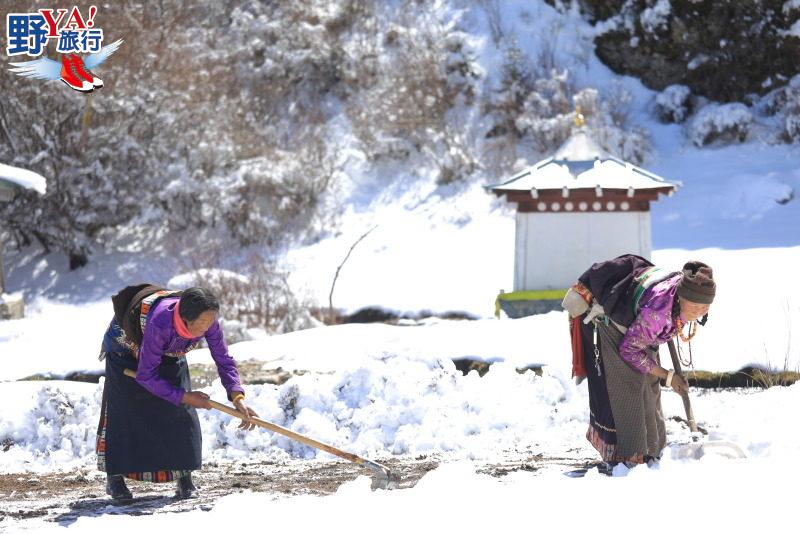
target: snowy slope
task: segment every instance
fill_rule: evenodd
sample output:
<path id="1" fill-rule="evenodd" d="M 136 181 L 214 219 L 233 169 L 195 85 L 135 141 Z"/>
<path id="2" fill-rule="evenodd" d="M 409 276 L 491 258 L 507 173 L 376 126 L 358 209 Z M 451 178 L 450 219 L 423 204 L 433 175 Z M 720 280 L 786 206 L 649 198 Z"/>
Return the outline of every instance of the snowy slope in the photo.
<path id="1" fill-rule="evenodd" d="M 408 311 L 431 309 L 436 311 L 461 310 L 481 316 L 491 315 L 494 298 L 500 289 L 510 290 L 513 274 L 514 208 L 484 191 L 481 186 L 507 178 L 484 171 L 475 174 L 468 183 L 437 187 L 433 170 L 423 159 L 411 157 L 408 161 L 369 163 L 357 144 L 344 114 L 331 121 L 339 142 L 345 143 L 348 165 L 335 193 L 343 211 L 340 221 L 330 227 L 327 237 L 316 243 L 287 251 L 277 264 L 290 270 L 293 288 L 326 306 L 334 272 L 353 243 L 371 227 L 376 229 L 358 245 L 343 270 L 334 294 L 334 305 L 350 311 L 369 304 Z M 660 124 L 652 111 L 656 95 L 634 78 L 615 75 L 593 55 L 591 39 L 599 30 L 583 20 L 575 10 L 562 14 L 543 2 L 510 1 L 499 4 L 500 23 L 507 41 L 495 43 L 485 9 L 477 5 L 464 7 L 439 1 L 430 9 L 441 20 L 459 19 L 485 80 L 483 98 L 498 85 L 505 42 L 515 42 L 531 58 L 550 57 L 556 66 L 567 69 L 576 89 L 595 86 L 604 95 L 624 90 L 630 93 L 628 123 L 649 132 L 652 149 L 643 166 L 670 180 L 682 181 L 683 187 L 672 197 L 652 204 L 654 249 L 739 249 L 800 246 L 800 205 L 797 200 L 779 204 L 792 189 L 800 191 L 800 152 L 795 145 L 776 145 L 768 134 L 771 118 L 756 116 L 753 136 L 745 144 L 698 148 L 687 139 L 687 125 Z M 97 253 L 88 267 L 69 274 L 63 258 L 25 252 L 9 254 L 8 283 L 9 291 L 24 291 L 28 298 L 40 295 L 73 301 L 100 300 L 121 286 L 146 279 L 162 283 L 185 270 L 179 258 L 150 258 L 145 254 Z M 480 133 L 486 118 L 469 113 L 463 128 Z M 240 251 L 232 249 L 219 267 L 227 268 Z"/>
<path id="2" fill-rule="evenodd" d="M 287 254 L 296 287 L 306 289 L 321 302 L 326 302 L 334 272 L 353 243 L 372 226 L 377 228 L 356 248 L 337 281 L 334 304 L 349 310 L 373 304 L 403 310 L 464 310 L 480 315 L 491 313 L 491 304 L 500 289 L 510 290 L 513 278 L 514 208 L 484 191 L 479 187 L 508 177 L 487 175 L 475 183 L 437 188 L 422 169 L 392 169 L 396 182 L 382 182 L 380 169 L 371 173 L 359 167 L 347 174 L 345 213 L 335 235 L 313 245 L 292 250 Z M 503 28 L 532 58 L 544 50 L 569 71 L 577 87 L 597 87 L 602 93 L 623 90 L 630 92 L 629 123 L 649 131 L 652 149 L 643 166 L 668 180 L 683 182 L 677 194 L 652 204 L 654 249 L 679 249 L 789 247 L 800 245 L 800 205 L 796 200 L 779 204 L 792 190 L 800 191 L 800 152 L 795 145 L 774 144 L 767 132 L 770 119 L 758 118 L 750 142 L 739 145 L 698 148 L 687 139 L 688 125 L 660 124 L 652 111 L 657 94 L 632 77 L 615 75 L 592 54 L 591 36 L 597 31 L 573 12 L 563 15 L 541 2 L 502 2 Z M 502 61 L 501 51 L 489 37 L 475 40 L 476 54 L 490 82 L 499 76 L 497 67 Z M 487 21 L 478 7 L 464 15 L 476 35 L 488 36 Z M 554 253 L 558 252 L 558 241 L 570 236 L 554 236 Z"/>
<path id="3" fill-rule="evenodd" d="M 546 365 L 567 374 L 571 361 L 565 313 L 557 312 L 515 320 L 492 318 L 494 309 L 490 287 L 485 285 L 485 295 L 476 291 L 462 291 L 457 278 L 428 267 L 428 277 L 420 276 L 412 287 L 384 285 L 370 278 L 367 271 L 380 259 L 367 255 L 357 256 L 340 275 L 339 302 L 355 307 L 378 304 L 399 309 L 465 309 L 483 318 L 473 321 L 454 321 L 434 318 L 404 326 L 377 324 L 355 324 L 315 328 L 231 345 L 231 354 L 239 360 L 262 360 L 267 368 L 332 371 L 375 360 L 398 358 L 430 363 L 437 360 L 468 358 L 490 362 L 504 361 L 514 366 Z M 800 368 L 800 344 L 795 340 L 800 326 L 800 288 L 786 283 L 800 267 L 800 247 L 735 250 L 709 249 L 695 251 L 663 250 L 653 254 L 657 264 L 677 270 L 686 260 L 700 258 L 714 267 L 719 290 L 706 327 L 701 327 L 693 345 L 695 369 L 730 372 L 749 364 L 792 370 Z M 101 339 L 113 312 L 108 299 L 81 304 L 66 304 L 39 298 L 30 305 L 26 319 L 0 322 L 0 380 L 14 380 L 42 372 L 60 376 L 72 371 L 102 371 L 104 364 L 97 359 Z M 189 362 L 213 363 L 207 350 L 197 350 L 189 355 Z M 504 270 L 500 262 L 485 265 L 488 272 Z M 414 295 L 419 308 L 413 308 L 408 296 Z M 313 261 L 319 269 L 324 268 L 321 257 Z M 664 349 L 662 359 L 670 358 Z"/>

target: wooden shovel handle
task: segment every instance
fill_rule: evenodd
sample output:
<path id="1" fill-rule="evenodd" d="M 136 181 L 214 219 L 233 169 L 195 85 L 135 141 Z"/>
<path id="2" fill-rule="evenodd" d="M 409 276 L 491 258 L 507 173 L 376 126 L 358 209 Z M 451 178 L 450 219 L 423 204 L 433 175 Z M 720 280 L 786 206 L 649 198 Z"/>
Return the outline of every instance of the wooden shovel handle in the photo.
<path id="1" fill-rule="evenodd" d="M 689 397 L 688 391 L 681 394 L 686 414 L 688 424 L 691 432 L 698 432 L 698 428 L 694 416 Z M 668 342 L 668 347 L 671 357 L 675 374 L 684 378 L 682 371 L 680 362 L 674 342 L 671 338 Z M 671 386 L 668 383 L 667 386 Z"/>
<path id="2" fill-rule="evenodd" d="M 354 454 L 346 452 L 292 431 L 284 427 L 261 419 L 257 417 L 251 417 L 250 421 L 256 425 L 304 444 L 358 464 L 364 464 L 364 459 Z M 210 403 L 213 408 L 232 416 L 244 420 L 246 419 L 241 412 L 229 406 L 210 399 Z"/>

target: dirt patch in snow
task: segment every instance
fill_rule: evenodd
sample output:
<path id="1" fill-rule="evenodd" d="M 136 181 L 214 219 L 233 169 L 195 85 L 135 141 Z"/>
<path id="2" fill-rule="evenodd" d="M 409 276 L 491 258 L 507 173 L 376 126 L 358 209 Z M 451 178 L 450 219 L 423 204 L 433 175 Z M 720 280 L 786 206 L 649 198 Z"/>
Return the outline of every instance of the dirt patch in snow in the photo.
<path id="1" fill-rule="evenodd" d="M 193 476 L 201 494 L 197 499 L 175 500 L 173 483 L 160 484 L 126 481 L 135 501 L 122 505 L 113 503 L 105 493 L 105 474 L 94 470 L 69 473 L 32 474 L 28 473 L 0 474 L 0 529 L 34 530 L 44 524 L 70 525 L 82 517 L 96 517 L 104 515 L 147 515 L 161 513 L 177 513 L 196 509 L 209 510 L 220 497 L 246 491 L 263 492 L 267 498 L 308 494 L 325 495 L 333 493 L 344 483 L 363 475 L 371 476 L 370 471 L 349 462 L 315 460 L 307 461 L 296 460 L 283 463 L 265 462 L 208 463 Z M 583 467 L 590 463 L 587 459 L 563 457 L 559 458 L 537 455 L 524 455 L 503 461 L 478 465 L 478 472 L 500 477 L 516 471 L 537 471 L 544 468 L 561 468 L 565 470 Z M 382 462 L 400 477 L 400 490 L 412 487 L 427 473 L 437 467 L 441 459 L 421 456 L 416 458 L 393 458 Z"/>

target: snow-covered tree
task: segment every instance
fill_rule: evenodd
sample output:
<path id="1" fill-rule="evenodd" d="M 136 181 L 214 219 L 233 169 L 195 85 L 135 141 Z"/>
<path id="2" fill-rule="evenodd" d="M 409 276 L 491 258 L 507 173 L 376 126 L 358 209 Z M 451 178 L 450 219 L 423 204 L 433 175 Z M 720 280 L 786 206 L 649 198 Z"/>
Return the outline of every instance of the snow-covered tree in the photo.
<path id="1" fill-rule="evenodd" d="M 703 146 L 715 142 L 727 143 L 736 142 L 744 142 L 747 138 L 754 118 L 752 113 L 747 106 L 737 103 L 727 104 L 710 104 L 704 107 L 697 113 L 689 127 L 689 137 L 696 146 Z"/>

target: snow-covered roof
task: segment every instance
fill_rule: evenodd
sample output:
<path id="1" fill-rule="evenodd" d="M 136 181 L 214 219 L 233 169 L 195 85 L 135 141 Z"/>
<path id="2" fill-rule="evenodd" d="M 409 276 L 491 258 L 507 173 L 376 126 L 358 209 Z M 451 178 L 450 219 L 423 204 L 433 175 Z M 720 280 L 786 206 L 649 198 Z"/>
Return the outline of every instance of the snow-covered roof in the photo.
<path id="1" fill-rule="evenodd" d="M 554 155 L 533 165 L 504 182 L 487 186 L 491 190 L 502 191 L 561 190 L 566 189 L 588 189 L 592 188 L 636 190 L 669 189 L 676 189 L 681 183 L 667 181 L 661 177 L 606 153 L 581 129 L 564 142 Z"/>
<path id="2" fill-rule="evenodd" d="M 12 186 L 20 187 L 34 190 L 41 194 L 46 194 L 46 181 L 44 177 L 34 172 L 25 169 L 14 167 L 0 163 L 0 182 L 5 182 Z"/>
<path id="3" fill-rule="evenodd" d="M 596 144 L 590 137 L 583 128 L 582 128 L 565 141 L 552 157 L 556 160 L 575 161 L 583 161 L 606 157 L 609 155 Z"/>

